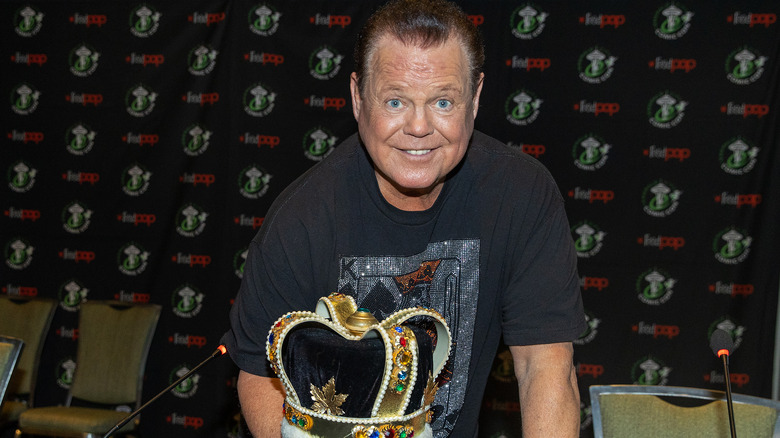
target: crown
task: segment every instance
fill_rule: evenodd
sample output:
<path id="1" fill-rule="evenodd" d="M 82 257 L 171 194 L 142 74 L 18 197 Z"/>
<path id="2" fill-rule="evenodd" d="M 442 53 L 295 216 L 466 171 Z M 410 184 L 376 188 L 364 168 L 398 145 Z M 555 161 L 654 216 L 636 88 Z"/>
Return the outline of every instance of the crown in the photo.
<path id="1" fill-rule="evenodd" d="M 285 394 L 282 437 L 301 437 L 406 438 L 431 436 L 429 408 L 439 387 L 435 381 L 449 357 L 451 337 L 445 319 L 436 310 L 420 307 L 403 309 L 392 314 L 380 322 L 366 309 L 358 308 L 351 296 L 336 293 L 319 299 L 315 312 L 299 311 L 287 313 L 277 320 L 269 331 L 266 351 L 273 370 L 281 380 Z"/>

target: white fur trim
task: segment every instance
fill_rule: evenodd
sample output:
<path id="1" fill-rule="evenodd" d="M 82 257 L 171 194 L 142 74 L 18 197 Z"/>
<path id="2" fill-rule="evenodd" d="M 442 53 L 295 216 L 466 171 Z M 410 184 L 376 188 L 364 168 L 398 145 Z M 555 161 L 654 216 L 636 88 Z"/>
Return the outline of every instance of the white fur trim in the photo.
<path id="1" fill-rule="evenodd" d="M 281 430 L 281 438 L 311 438 L 316 436 L 311 434 L 298 427 L 291 425 L 286 419 L 282 419 Z"/>

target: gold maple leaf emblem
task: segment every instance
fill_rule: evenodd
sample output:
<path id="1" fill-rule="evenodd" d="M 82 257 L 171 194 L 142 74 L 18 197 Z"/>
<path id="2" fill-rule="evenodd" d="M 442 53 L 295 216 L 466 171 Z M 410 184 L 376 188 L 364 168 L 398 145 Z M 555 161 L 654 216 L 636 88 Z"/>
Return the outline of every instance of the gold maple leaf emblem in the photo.
<path id="1" fill-rule="evenodd" d="M 424 405 L 429 406 L 433 403 L 434 399 L 439 387 L 433 378 L 432 374 L 429 372 L 427 383 L 424 392 Z"/>
<path id="2" fill-rule="evenodd" d="M 344 411 L 339 407 L 344 403 L 348 396 L 348 394 L 337 394 L 335 390 L 335 378 L 331 377 L 327 384 L 320 388 L 315 387 L 312 383 L 310 386 L 310 390 L 314 403 L 311 408 L 314 411 L 318 413 L 339 416 L 344 414 Z"/>

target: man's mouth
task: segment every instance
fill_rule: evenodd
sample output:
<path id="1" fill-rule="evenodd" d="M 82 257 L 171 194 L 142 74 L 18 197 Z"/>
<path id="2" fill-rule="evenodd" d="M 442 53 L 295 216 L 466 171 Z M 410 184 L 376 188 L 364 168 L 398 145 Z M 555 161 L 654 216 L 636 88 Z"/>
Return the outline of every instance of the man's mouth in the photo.
<path id="1" fill-rule="evenodd" d="M 432 149 L 428 149 L 424 150 L 407 150 L 404 152 L 408 153 L 412 155 L 419 156 L 424 155 L 430 152 L 431 150 Z"/>

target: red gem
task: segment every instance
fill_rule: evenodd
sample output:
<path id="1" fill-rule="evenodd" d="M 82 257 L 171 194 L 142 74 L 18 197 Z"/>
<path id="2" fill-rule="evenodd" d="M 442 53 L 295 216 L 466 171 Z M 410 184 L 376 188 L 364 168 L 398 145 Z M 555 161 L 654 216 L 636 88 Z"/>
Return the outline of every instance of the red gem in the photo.
<path id="1" fill-rule="evenodd" d="M 399 341 L 401 346 L 406 347 L 407 345 L 407 343 L 406 338 L 402 337 L 401 337 Z"/>

